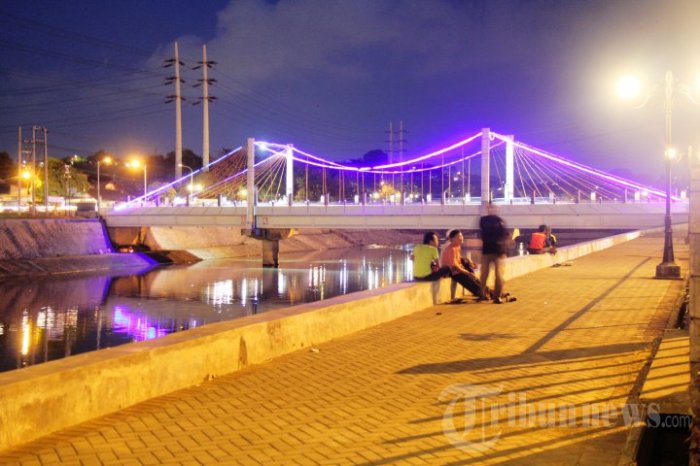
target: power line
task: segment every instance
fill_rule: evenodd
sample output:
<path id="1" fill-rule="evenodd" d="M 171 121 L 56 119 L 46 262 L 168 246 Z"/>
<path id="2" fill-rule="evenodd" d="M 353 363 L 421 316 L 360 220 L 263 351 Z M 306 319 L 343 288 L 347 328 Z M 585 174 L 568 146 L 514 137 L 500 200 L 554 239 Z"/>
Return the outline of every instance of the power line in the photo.
<path id="1" fill-rule="evenodd" d="M 0 18 L 5 17 L 12 21 L 3 21 L 14 26 L 19 25 L 25 28 L 31 29 L 53 37 L 64 38 L 92 46 L 111 49 L 117 51 L 131 53 L 146 57 L 150 57 L 151 53 L 145 50 L 109 41 L 73 31 L 59 28 L 54 25 L 51 25 L 30 19 L 17 16 L 4 11 L 0 10 Z"/>

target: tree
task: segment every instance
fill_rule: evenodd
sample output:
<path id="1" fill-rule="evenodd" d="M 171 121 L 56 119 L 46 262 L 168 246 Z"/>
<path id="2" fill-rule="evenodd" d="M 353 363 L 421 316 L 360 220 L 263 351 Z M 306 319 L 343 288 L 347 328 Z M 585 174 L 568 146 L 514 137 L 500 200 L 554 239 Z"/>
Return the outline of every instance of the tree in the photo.
<path id="1" fill-rule="evenodd" d="M 370 166 L 383 164 L 387 163 L 388 159 L 388 155 L 384 151 L 377 149 L 369 151 L 365 154 L 362 158 L 363 163 Z"/>
<path id="2" fill-rule="evenodd" d="M 79 193 L 84 193 L 88 191 L 90 187 L 87 174 L 80 171 L 69 165 L 65 164 L 61 159 L 49 158 L 49 196 L 72 196 Z M 41 196 L 44 196 L 42 191 Z"/>
<path id="3" fill-rule="evenodd" d="M 182 164 L 191 168 L 195 171 L 203 166 L 203 162 L 201 157 L 189 149 L 183 149 L 182 158 Z M 168 170 L 169 177 L 174 177 L 175 163 L 175 151 L 170 151 L 165 158 L 165 165 Z M 189 173 L 190 170 L 184 169 L 182 174 Z"/>
<path id="4" fill-rule="evenodd" d="M 4 152 L 0 152 L 0 180 L 9 180 L 9 179 L 17 176 L 16 171 L 15 164 L 11 157 L 7 152 L 3 151 Z"/>

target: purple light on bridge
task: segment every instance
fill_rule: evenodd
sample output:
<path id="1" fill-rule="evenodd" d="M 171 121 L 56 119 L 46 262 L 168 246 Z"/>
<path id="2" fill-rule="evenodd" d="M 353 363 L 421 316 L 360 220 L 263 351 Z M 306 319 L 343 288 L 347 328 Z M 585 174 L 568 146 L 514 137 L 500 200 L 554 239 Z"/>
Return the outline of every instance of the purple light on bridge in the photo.
<path id="1" fill-rule="evenodd" d="M 372 169 L 376 169 L 391 168 L 403 166 L 417 163 L 445 153 L 465 145 L 469 143 L 482 136 L 483 132 L 480 132 L 468 138 L 454 144 L 450 146 L 444 148 L 422 156 L 409 160 L 402 162 L 380 165 L 372 167 Z"/>

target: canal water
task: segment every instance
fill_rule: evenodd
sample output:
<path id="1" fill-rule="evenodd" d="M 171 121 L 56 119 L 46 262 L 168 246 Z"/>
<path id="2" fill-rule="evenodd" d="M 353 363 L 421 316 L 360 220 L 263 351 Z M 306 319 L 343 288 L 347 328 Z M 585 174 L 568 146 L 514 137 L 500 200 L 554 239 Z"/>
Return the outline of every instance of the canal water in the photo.
<path id="1" fill-rule="evenodd" d="M 358 291 L 378 288 L 412 279 L 411 245 L 400 247 L 339 249 L 310 253 L 281 255 L 279 269 L 262 269 L 259 257 L 247 259 L 211 260 L 189 265 L 162 266 L 147 270 L 119 271 L 112 274 L 97 274 L 39 277 L 0 281 L 0 371 L 13 370 L 80 353 L 108 348 L 131 342 L 151 339 L 214 322 L 234 319 L 292 305 L 320 300 Z M 561 245 L 607 236 L 610 232 L 586 233 L 584 237 L 580 233 L 559 235 Z M 464 251 L 478 262 L 478 252 Z"/>
<path id="2" fill-rule="evenodd" d="M 12 370 L 81 353 L 154 338 L 214 322 L 233 319 L 292 305 L 319 300 L 363 290 L 369 290 L 412 279 L 412 265 L 409 246 L 392 248 L 340 249 L 314 253 L 282 255 L 279 269 L 263 269 L 259 258 L 203 261 L 195 264 L 158 267 L 149 270 L 121 271 L 117 274 L 41 277 L 0 282 L 0 371 Z"/>

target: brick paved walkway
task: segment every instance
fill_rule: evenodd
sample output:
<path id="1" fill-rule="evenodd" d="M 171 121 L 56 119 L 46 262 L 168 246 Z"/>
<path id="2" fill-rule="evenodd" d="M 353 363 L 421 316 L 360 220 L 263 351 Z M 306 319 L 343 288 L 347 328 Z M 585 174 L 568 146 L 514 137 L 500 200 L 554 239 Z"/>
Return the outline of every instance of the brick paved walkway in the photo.
<path id="1" fill-rule="evenodd" d="M 618 464 L 628 433 L 619 409 L 633 397 L 640 373 L 649 360 L 652 340 L 661 334 L 683 282 L 651 280 L 662 249 L 662 237 L 644 238 L 577 260 L 569 267 L 549 268 L 512 281 L 506 287 L 519 301 L 500 306 L 491 304 L 442 305 L 318 347 L 320 352 L 301 351 L 193 388 L 173 393 L 58 433 L 0 455 L 0 464 L 297 464 Z M 680 243 L 677 247 L 677 261 L 686 267 L 687 251 Z"/>

